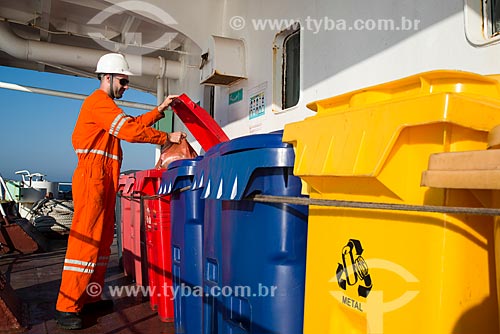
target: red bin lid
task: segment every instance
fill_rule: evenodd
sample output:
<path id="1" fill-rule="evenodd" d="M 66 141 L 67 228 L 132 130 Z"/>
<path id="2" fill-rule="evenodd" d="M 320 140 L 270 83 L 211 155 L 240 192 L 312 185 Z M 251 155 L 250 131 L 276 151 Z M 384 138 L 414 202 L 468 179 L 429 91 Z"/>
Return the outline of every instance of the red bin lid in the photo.
<path id="1" fill-rule="evenodd" d="M 207 111 L 195 103 L 186 95 L 182 94 L 171 103 L 171 106 L 173 110 L 200 144 L 202 148 L 206 151 L 217 144 L 222 142 L 229 141 L 229 139 L 222 129 L 217 123 L 209 114 Z"/>

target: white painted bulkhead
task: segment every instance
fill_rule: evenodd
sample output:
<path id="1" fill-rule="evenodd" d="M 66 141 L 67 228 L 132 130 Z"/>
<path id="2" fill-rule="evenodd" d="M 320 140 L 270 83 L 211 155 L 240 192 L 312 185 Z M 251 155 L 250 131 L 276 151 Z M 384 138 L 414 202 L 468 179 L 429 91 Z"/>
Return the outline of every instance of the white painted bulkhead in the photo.
<path id="1" fill-rule="evenodd" d="M 483 37 L 484 45 L 479 46 L 468 40 L 466 36 L 482 37 L 481 0 L 435 2 L 431 1 L 324 1 L 232 1 L 189 1 L 174 5 L 157 1 L 157 5 L 169 12 L 179 23 L 176 28 L 195 42 L 186 51 L 189 55 L 184 58 L 184 78 L 179 81 L 170 80 L 170 92 L 185 92 L 204 106 L 203 87 L 199 86 L 201 54 L 207 50 L 210 35 L 215 35 L 244 40 L 246 48 L 246 66 L 248 78 L 230 86 L 215 86 L 215 118 L 231 138 L 242 136 L 253 132 L 263 133 L 283 128 L 284 124 L 302 119 L 313 114 L 305 105 L 309 102 L 430 70 L 445 69 L 468 71 L 484 74 L 500 73 L 499 45 Z M 279 32 L 278 25 L 284 28 L 293 20 L 301 22 L 301 69 L 300 98 L 297 105 L 278 113 L 273 112 L 273 42 Z M 265 115 L 249 120 L 250 96 L 260 91 L 264 91 Z M 229 105 L 229 94 L 243 88 L 243 100 Z M 239 30 L 230 26 L 234 17 L 240 17 L 245 26 Z M 393 30 L 386 29 L 387 20 L 392 20 Z M 372 25 L 358 30 L 363 24 Z M 271 28 L 269 24 L 271 19 L 275 27 Z M 380 21 L 382 26 L 373 28 Z"/>
<path id="2" fill-rule="evenodd" d="M 488 74 L 500 73 L 498 36 L 488 37 L 489 24 L 483 17 L 490 5 L 500 0 L 453 0 L 443 1 L 379 0 L 375 1 L 299 0 L 246 1 L 242 0 L 143 0 L 139 1 L 101 0 L 86 2 L 72 0 L 54 1 L 47 11 L 28 1 L 12 2 L 0 8 L 1 25 L 5 43 L 0 43 L 0 58 L 4 65 L 94 77 L 93 65 L 101 54 L 111 51 L 123 52 L 130 58 L 132 67 L 141 66 L 141 76 L 131 78 L 131 86 L 162 96 L 156 87 L 158 83 L 170 94 L 185 93 L 208 110 L 212 109 L 216 120 L 231 138 L 281 129 L 288 123 L 301 120 L 314 113 L 305 106 L 309 102 L 430 70 L 449 69 Z M 209 94 L 211 89 L 201 83 L 202 56 L 211 45 L 212 35 L 244 41 L 244 57 L 233 59 L 217 59 L 217 65 L 232 61 L 244 61 L 244 79 L 227 86 L 215 85 L 213 97 Z M 283 32 L 300 21 L 300 92 L 297 105 L 282 110 L 272 103 L 279 101 L 281 61 L 280 54 Z M 171 41 L 154 48 L 127 42 L 127 36 L 143 36 L 146 43 L 164 33 L 173 33 L 177 36 Z M 264 111 L 250 116 L 252 96 L 264 105 Z M 101 32 L 105 40 L 93 37 L 90 32 Z M 173 124 L 176 130 L 184 129 L 179 120 Z M 145 72 L 144 64 L 153 64 L 153 70 Z M 231 92 L 238 98 L 229 102 Z"/>

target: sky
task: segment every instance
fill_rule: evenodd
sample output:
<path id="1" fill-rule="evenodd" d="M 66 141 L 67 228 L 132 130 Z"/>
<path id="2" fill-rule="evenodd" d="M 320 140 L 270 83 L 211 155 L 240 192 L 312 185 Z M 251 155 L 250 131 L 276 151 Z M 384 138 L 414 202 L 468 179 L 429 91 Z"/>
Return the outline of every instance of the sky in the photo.
<path id="1" fill-rule="evenodd" d="M 20 170 L 27 170 L 33 173 L 37 172 L 45 175 L 47 180 L 57 182 L 71 182 L 72 173 L 77 163 L 77 159 L 71 143 L 71 136 L 83 101 L 39 94 L 21 92 L 0 88 L 0 174 L 6 179 L 21 180 L 20 176 L 14 173 Z M 0 81 L 15 84 L 88 95 L 98 88 L 98 80 L 94 79 L 47 73 L 0 66 Z M 139 143 L 129 143 L 122 141 L 124 156 L 122 164 L 122 170 L 136 169 L 141 170 L 154 168 L 155 162 L 155 145 Z M 155 105 L 156 97 L 151 94 L 130 89 L 125 92 L 122 100 L 145 103 Z M 146 112 L 146 110 L 122 107 L 126 114 L 135 116 Z"/>

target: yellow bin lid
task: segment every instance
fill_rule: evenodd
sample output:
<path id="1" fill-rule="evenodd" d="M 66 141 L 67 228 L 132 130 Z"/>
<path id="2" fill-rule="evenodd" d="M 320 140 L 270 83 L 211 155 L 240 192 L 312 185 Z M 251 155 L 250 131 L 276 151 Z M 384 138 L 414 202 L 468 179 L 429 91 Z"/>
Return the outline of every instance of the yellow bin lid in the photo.
<path id="1" fill-rule="evenodd" d="M 293 143 L 296 149 L 296 157 L 294 173 L 299 176 L 311 175 L 350 176 L 373 176 L 378 174 L 382 165 L 386 160 L 401 132 L 404 128 L 436 123 L 449 123 L 477 131 L 487 132 L 496 125 L 500 124 L 500 82 L 491 77 L 460 71 L 446 71 L 442 70 L 422 73 L 398 80 L 340 95 L 308 104 L 309 108 L 316 111 L 316 115 L 299 122 L 287 124 L 284 130 L 283 141 Z"/>
<path id="2" fill-rule="evenodd" d="M 357 90 L 340 95 L 321 100 L 316 101 L 306 104 L 308 108 L 319 113 L 345 111 L 350 109 L 361 108 L 380 103 L 414 98 L 431 94 L 442 93 L 455 93 L 475 95 L 482 98 L 487 97 L 500 99 L 500 86 L 498 79 L 500 80 L 500 76 L 495 75 L 487 76 L 469 72 L 446 70 L 437 70 L 422 73 L 407 77 L 397 80 Z"/>

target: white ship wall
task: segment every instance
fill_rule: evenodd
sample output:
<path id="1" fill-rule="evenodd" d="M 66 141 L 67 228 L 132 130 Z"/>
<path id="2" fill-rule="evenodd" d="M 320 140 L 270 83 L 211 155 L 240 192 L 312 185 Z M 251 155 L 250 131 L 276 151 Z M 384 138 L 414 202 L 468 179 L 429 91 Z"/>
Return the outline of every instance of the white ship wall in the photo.
<path id="1" fill-rule="evenodd" d="M 445 69 L 468 71 L 484 74 L 500 73 L 499 45 L 482 37 L 481 0 L 450 0 L 441 2 L 400 0 L 355 1 L 286 1 L 282 0 L 262 1 L 196 1 L 183 1 L 181 9 L 179 2 L 157 2 L 158 6 L 165 8 L 179 23 L 178 29 L 194 41 L 185 59 L 185 80 L 169 85 L 171 92 L 186 90 L 189 96 L 203 104 L 203 86 L 199 86 L 200 72 L 199 67 L 201 53 L 207 50 L 210 35 L 215 35 L 245 40 L 246 50 L 246 69 L 248 78 L 230 86 L 216 86 L 215 91 L 215 118 L 231 138 L 253 133 L 263 133 L 283 128 L 286 123 L 297 121 L 314 114 L 305 107 L 309 102 L 430 70 Z M 279 113 L 273 112 L 273 44 L 279 29 L 255 29 L 255 22 L 266 19 L 289 20 L 295 19 L 302 22 L 301 41 L 301 91 L 299 103 L 295 106 Z M 265 115 L 249 120 L 249 107 L 250 95 L 264 91 Z M 353 26 L 357 19 L 369 24 L 380 19 L 390 19 L 394 21 L 395 30 L 373 29 L 356 30 Z M 229 105 L 229 93 L 236 91 L 243 88 L 243 99 L 239 102 Z M 231 27 L 232 19 L 237 16 L 243 18 L 246 27 L 240 30 Z M 331 19 L 337 24 L 337 28 L 332 28 Z M 344 21 L 348 26 L 339 26 Z"/>

